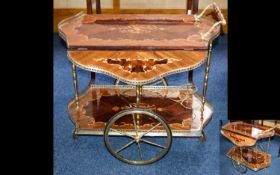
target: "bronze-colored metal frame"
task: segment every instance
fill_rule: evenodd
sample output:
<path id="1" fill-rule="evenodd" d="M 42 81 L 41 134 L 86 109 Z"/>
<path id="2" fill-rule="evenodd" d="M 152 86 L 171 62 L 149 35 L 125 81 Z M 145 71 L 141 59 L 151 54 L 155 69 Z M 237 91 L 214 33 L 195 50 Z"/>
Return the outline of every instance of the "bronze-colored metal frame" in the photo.
<path id="1" fill-rule="evenodd" d="M 211 62 L 212 41 L 218 36 L 218 34 L 209 41 L 208 50 L 208 54 L 206 59 L 206 63 L 202 95 L 194 94 L 195 97 L 201 99 L 201 117 L 200 115 L 201 126 L 198 130 L 178 131 L 172 131 L 172 135 L 169 128 L 169 134 L 165 131 L 152 131 L 146 134 L 149 136 L 166 136 L 193 137 L 200 137 L 203 142 L 206 138 L 203 128 L 208 124 L 212 117 L 213 111 L 212 107 L 206 100 L 206 95 L 208 84 L 208 79 Z M 121 86 L 122 88 L 129 88 L 133 87 L 136 88 L 136 108 L 132 112 L 136 113 L 136 127 L 139 127 L 140 114 L 148 114 L 144 112 L 146 111 L 141 111 L 141 109 L 138 109 L 141 101 L 142 90 L 146 88 L 158 89 L 159 88 L 172 88 L 167 83 L 164 77 L 168 75 L 164 75 L 157 78 L 162 80 L 164 86 L 143 86 L 150 82 L 134 82 L 134 87 L 133 85 Z M 108 124 L 105 128 L 105 133 L 103 129 L 87 129 L 79 128 L 76 121 L 73 121 L 70 116 L 71 121 L 75 124 L 75 128 L 73 132 L 74 139 L 79 135 L 105 135 L 105 144 L 106 142 L 106 134 L 108 137 Z M 76 110 L 79 110 L 79 102 L 78 83 L 77 79 L 76 66 L 80 67 L 83 69 L 89 70 L 83 66 L 77 64 L 68 56 L 69 59 L 72 63 L 73 87 L 74 85 L 75 96 Z M 188 69 L 180 70 L 171 73 L 176 73 L 186 71 L 188 71 L 188 81 L 189 85 L 194 85 L 193 80 L 193 69 L 194 69 L 204 63 L 205 59 L 200 64 Z M 187 8 L 186 12 L 189 13 L 188 10 L 192 10 L 192 14 L 197 13 L 198 5 L 198 0 L 187 0 Z M 91 72 L 91 76 L 88 88 L 93 88 L 97 87 L 100 88 L 101 86 L 94 85 L 95 79 L 95 73 L 98 72 L 105 73 L 101 70 L 94 69 L 90 70 Z M 206 105 L 210 109 L 211 113 L 209 118 L 205 121 L 204 114 Z M 92 0 L 87 0 L 87 13 L 90 14 L 92 13 Z M 96 0 L 96 13 L 100 15 L 101 11 L 100 0 Z M 117 78 L 115 85 L 120 86 L 118 83 L 122 79 L 106 72 L 105 74 L 110 75 L 113 77 Z M 68 44 L 65 34 L 59 30 L 59 34 Z M 112 135 L 123 135 L 118 132 L 113 132 Z M 133 134 L 128 130 L 122 130 L 128 134 Z M 79 14 L 71 18 L 72 19 L 84 14 Z M 184 86 L 178 86 L 174 88 L 184 88 Z M 141 163 L 134 163 L 137 164 L 146 164 L 146 161 Z M 67 19 L 59 23 L 61 24 L 65 23 Z M 111 86 L 102 86 L 105 88 L 109 88 Z M 158 116 L 155 114 L 151 114 L 156 118 Z M 129 84 L 132 82 L 123 81 Z M 135 139 L 136 142 L 140 140 Z M 169 151 L 169 147 L 167 151 L 165 154 Z M 168 123 L 164 124 L 168 126 Z M 138 148 L 139 150 L 139 144 Z"/>
<path id="2" fill-rule="evenodd" d="M 208 49 L 208 53 L 206 61 L 206 65 L 204 79 L 202 95 L 201 118 L 201 123 L 203 124 L 204 119 L 203 114 L 204 116 L 204 107 L 206 103 L 206 95 L 208 84 L 208 78 L 211 62 L 211 61 L 212 41 L 216 38 L 213 38 L 209 43 Z M 177 136 L 192 136 L 197 137 L 195 136 L 202 137 L 201 141 L 202 140 L 205 140 L 205 134 L 203 131 L 203 127 L 202 130 L 198 132 L 180 132 L 176 133 L 176 132 L 172 135 Z M 74 135 L 102 135 L 103 133 L 103 131 L 85 130 L 76 128 L 74 132 Z M 142 84 L 136 84 L 137 91 L 139 94 L 142 88 L 143 88 Z M 76 72 L 77 71 L 74 71 L 75 66 L 73 66 L 73 79 L 77 84 Z M 77 85 L 76 86 L 74 82 L 74 86 L 75 94 L 78 94 L 78 89 Z M 152 136 L 159 136 L 162 134 L 158 133 L 156 133 Z M 77 64 L 70 59 L 71 62 L 76 65 Z M 96 70 L 89 70 L 92 71 L 98 71 Z M 137 100 L 140 100 L 140 96 L 138 96 L 139 99 Z M 81 65 L 77 65 L 80 67 L 81 67 Z M 78 105 L 78 101 L 77 99 L 77 103 Z"/>
<path id="3" fill-rule="evenodd" d="M 201 124 L 203 124 L 204 119 L 203 114 L 204 116 L 204 109 L 206 102 L 206 95 L 208 84 L 208 77 L 211 63 L 211 59 L 212 43 L 213 40 L 211 40 L 209 44 L 208 54 L 207 56 L 205 72 L 204 79 L 202 95 L 201 100 L 202 98 L 201 115 Z M 202 130 L 197 132 L 179 132 L 175 132 L 174 131 L 173 136 L 186 136 L 201 137 L 201 139 L 203 142 L 206 138 L 205 134 L 202 127 Z M 73 133 L 74 137 L 76 135 L 103 135 L 103 131 L 99 130 L 100 131 L 92 130 L 86 130 L 80 129 L 76 127 L 76 128 Z M 77 80 L 75 68 L 74 64 L 76 63 L 72 62 L 73 64 L 73 74 L 74 86 L 75 94 L 78 94 Z M 139 85 L 140 84 L 136 85 L 137 91 L 138 95 L 137 93 L 138 100 L 140 100 L 140 92 L 143 87 L 141 84 Z M 161 136 L 162 134 L 158 133 L 154 133 L 154 134 L 150 136 Z M 77 105 L 78 103 L 78 98 L 75 99 L 77 99 Z M 75 95 L 76 98 L 78 95 Z M 75 83 L 76 81 L 76 85 Z"/>

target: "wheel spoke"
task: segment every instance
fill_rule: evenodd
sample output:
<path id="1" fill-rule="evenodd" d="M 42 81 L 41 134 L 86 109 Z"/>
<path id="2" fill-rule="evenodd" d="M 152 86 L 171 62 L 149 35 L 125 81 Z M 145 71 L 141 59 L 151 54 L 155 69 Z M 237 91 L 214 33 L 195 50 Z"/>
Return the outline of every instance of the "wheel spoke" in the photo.
<path id="1" fill-rule="evenodd" d="M 138 134 L 138 130 L 136 125 L 135 116 L 136 115 L 132 114 L 134 126 L 136 134 L 137 136 Z"/>
<path id="2" fill-rule="evenodd" d="M 159 123 L 153 127 L 140 136 L 140 139 L 142 137 L 154 129 L 162 123 Z"/>
<path id="3" fill-rule="evenodd" d="M 124 146 L 115 152 L 118 153 L 122 151 L 128 147 L 136 141 L 134 140 L 131 141 Z"/>
<path id="4" fill-rule="evenodd" d="M 163 149 L 167 148 L 166 147 L 156 143 L 143 139 L 140 139 L 140 141 L 142 141 L 148 144 L 159 147 Z"/>
<path id="5" fill-rule="evenodd" d="M 138 151 L 141 158 L 142 161 L 143 159 L 143 155 L 142 150 L 140 146 L 140 143 L 138 141 L 137 145 Z"/>
<path id="6" fill-rule="evenodd" d="M 113 116 L 106 124 L 104 131 L 104 139 L 105 145 L 110 153 L 118 159 L 126 163 L 137 165 L 143 165 L 152 163 L 159 160 L 168 153 L 172 143 L 172 134 L 167 122 L 165 121 L 163 117 L 155 113 L 150 110 L 135 107 L 134 103 L 131 103 L 131 106 L 127 105 L 128 109 L 121 111 Z M 160 129 L 165 129 L 167 136 L 164 137 L 162 141 L 156 139 L 154 140 L 145 137 L 154 136 L 154 132 L 158 131 Z M 149 126 L 144 128 L 146 129 L 139 128 L 140 124 L 138 115 L 141 115 L 141 119 L 147 119 L 143 117 L 147 117 L 148 121 L 152 121 Z M 122 128 L 115 125 L 117 121 L 127 121 L 128 119 L 131 123 L 129 129 Z M 149 145 L 155 151 L 155 154 L 149 155 L 146 151 L 145 146 L 149 149 Z M 137 155 L 131 156 L 128 152 L 134 151 Z M 114 136 L 118 136 L 113 139 L 111 138 Z"/>
<path id="7" fill-rule="evenodd" d="M 111 130 L 125 136 L 129 137 L 133 139 L 136 139 L 131 135 L 129 135 L 121 131 L 111 128 L 109 129 Z"/>

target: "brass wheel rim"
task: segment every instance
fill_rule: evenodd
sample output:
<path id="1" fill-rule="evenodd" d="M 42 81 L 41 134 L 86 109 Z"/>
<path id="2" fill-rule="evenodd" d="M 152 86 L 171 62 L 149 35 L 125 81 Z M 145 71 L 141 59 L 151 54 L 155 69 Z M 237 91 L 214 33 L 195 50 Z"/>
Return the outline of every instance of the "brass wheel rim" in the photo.
<path id="1" fill-rule="evenodd" d="M 246 173 L 247 169 L 248 168 L 241 163 L 234 160 L 232 160 L 232 163 L 235 169 L 241 173 L 243 174 Z"/>
<path id="2" fill-rule="evenodd" d="M 136 108 L 134 108 L 130 109 L 124 110 L 118 113 L 109 120 L 106 125 L 104 132 L 104 141 L 106 146 L 108 150 L 113 156 L 122 161 L 129 164 L 137 165 L 141 165 L 150 164 L 155 162 L 161 159 L 167 154 L 171 147 L 172 143 L 172 135 L 171 130 L 168 125 L 164 118 L 153 112 L 148 110 Z M 111 145 L 109 132 L 113 130 L 114 131 L 121 133 L 121 131 L 116 131 L 116 129 L 111 128 L 114 123 L 119 119 L 125 116 L 130 115 L 134 118 L 134 115 L 140 115 L 143 114 L 153 118 L 157 120 L 164 128 L 166 133 L 166 137 L 160 137 L 166 140 L 166 145 L 162 145 L 155 143 L 143 138 L 146 134 L 150 132 L 158 126 L 160 126 L 158 124 L 147 131 L 145 131 L 143 135 L 138 136 L 136 130 L 136 136 L 123 133 L 121 135 L 129 137 L 131 137 L 132 140 L 120 148 L 116 149 Z M 135 144 L 137 145 L 139 156 L 137 157 L 142 159 L 141 160 L 129 159 L 120 154 L 120 152 L 124 150 L 130 146 L 130 145 Z M 159 154 L 151 158 L 145 159 L 146 155 L 145 157 L 144 155 L 140 145 L 142 144 L 149 144 L 155 147 L 159 147 L 156 149 L 161 149 L 161 150 Z"/>

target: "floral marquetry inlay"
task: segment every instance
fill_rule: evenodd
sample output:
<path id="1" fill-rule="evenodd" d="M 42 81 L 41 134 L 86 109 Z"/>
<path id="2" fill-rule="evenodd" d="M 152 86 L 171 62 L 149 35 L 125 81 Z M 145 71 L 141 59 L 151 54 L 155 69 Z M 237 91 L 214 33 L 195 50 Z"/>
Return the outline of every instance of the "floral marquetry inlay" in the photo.
<path id="1" fill-rule="evenodd" d="M 154 69 L 156 69 L 156 65 L 163 65 L 178 61 L 181 61 L 181 59 L 171 58 L 164 58 L 160 59 L 156 58 L 135 59 L 127 58 L 101 58 L 97 61 L 103 61 L 101 62 L 114 65 L 119 65 L 119 69 L 121 69 L 131 73 L 132 72 L 137 72 L 135 73 L 143 72 L 145 73 Z"/>

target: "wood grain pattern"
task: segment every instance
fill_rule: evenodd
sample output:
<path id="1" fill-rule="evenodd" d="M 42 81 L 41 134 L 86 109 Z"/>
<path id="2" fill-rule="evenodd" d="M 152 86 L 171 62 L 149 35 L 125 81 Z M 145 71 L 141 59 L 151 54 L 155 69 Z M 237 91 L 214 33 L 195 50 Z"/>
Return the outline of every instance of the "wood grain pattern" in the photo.
<path id="1" fill-rule="evenodd" d="M 102 51 L 98 51 L 68 51 L 68 56 L 70 60 L 78 66 L 88 70 L 104 73 L 111 76 L 115 78 L 120 78 L 121 80 L 130 84 L 142 84 L 154 81 L 160 77 L 164 77 L 167 75 L 179 72 L 190 70 L 195 68 L 199 66 L 206 61 L 207 51 Z"/>
<path id="2" fill-rule="evenodd" d="M 275 132 L 273 128 L 266 129 L 268 128 L 258 125 L 254 125 L 242 122 L 232 122 L 223 126 L 221 132 L 223 135 L 231 141 L 238 146 L 251 146 L 255 145 L 257 140 L 262 138 L 266 138 L 271 137 L 273 136 Z"/>
<path id="3" fill-rule="evenodd" d="M 257 171 L 257 170 L 265 168 L 269 166 L 271 161 L 270 160 L 270 154 L 267 154 L 261 151 L 257 150 L 253 148 L 247 147 L 241 148 L 239 147 L 233 147 L 227 154 L 228 157 L 238 162 L 240 162 L 252 170 Z M 241 149 L 242 149 L 242 156 L 241 154 L 240 148 Z M 241 158 L 242 157 L 242 160 Z"/>
<path id="4" fill-rule="evenodd" d="M 245 146 L 253 146 L 255 145 L 257 140 L 253 138 L 248 137 L 238 134 L 223 130 L 222 129 L 221 134 L 227 138 L 236 145 L 240 147 Z"/>
<path id="5" fill-rule="evenodd" d="M 117 113 L 122 110 L 136 107 L 135 89 L 121 89 L 115 88 L 93 89 L 89 88 L 79 98 L 79 107 L 77 110 L 74 100 L 69 103 L 68 110 L 73 122 L 83 129 L 103 129 L 107 121 Z M 152 110 L 165 118 L 173 130 L 186 130 L 197 129 L 201 126 L 193 122 L 192 110 L 193 100 L 192 92 L 185 90 L 169 90 L 167 93 L 165 89 L 159 90 L 157 89 L 156 91 L 144 90 L 141 99 L 140 108 L 148 109 Z M 126 129 L 133 129 L 132 124 L 132 118 L 128 119 L 124 118 L 124 120 L 118 122 L 119 127 Z M 146 117 L 146 120 L 141 120 L 141 125 L 140 129 L 148 129 L 152 127 L 153 121 Z M 182 104 L 181 104 L 176 101 L 182 101 Z"/>
<path id="6" fill-rule="evenodd" d="M 66 41 L 69 49 L 76 49 L 80 48 L 93 49 L 139 49 L 143 50 L 174 49 L 189 50 L 208 49 L 208 44 L 210 40 L 218 36 L 220 32 L 220 26 L 218 26 L 204 39 L 202 39 L 201 33 L 206 33 L 213 25 L 215 21 L 203 18 L 198 21 L 195 21 L 193 15 L 179 14 L 136 14 L 132 15 L 124 14 L 117 14 L 113 15 L 109 14 L 92 15 L 82 14 L 59 24 L 59 32 Z"/>
<path id="7" fill-rule="evenodd" d="M 120 14 L 118 13 L 125 14 L 181 14 L 186 13 L 186 10 L 180 9 L 102 9 L 102 13 L 105 14 Z M 57 25 L 58 27 L 58 23 L 62 20 L 70 17 L 82 11 L 86 12 L 86 10 L 84 9 L 74 9 L 68 8 L 70 9 L 54 9 L 53 12 L 53 32 L 57 32 L 58 30 Z M 227 22 L 227 24 L 223 26 L 222 25 L 221 32 L 223 34 L 227 34 L 228 32 L 228 10 L 226 9 L 221 9 L 222 13 L 225 18 Z M 211 14 L 211 11 L 213 10 L 207 10 L 206 14 Z M 199 9 L 198 11 L 199 13 L 203 10 Z M 208 17 L 213 19 L 212 15 Z M 93 13 L 95 13 L 95 9 L 93 9 Z"/>

